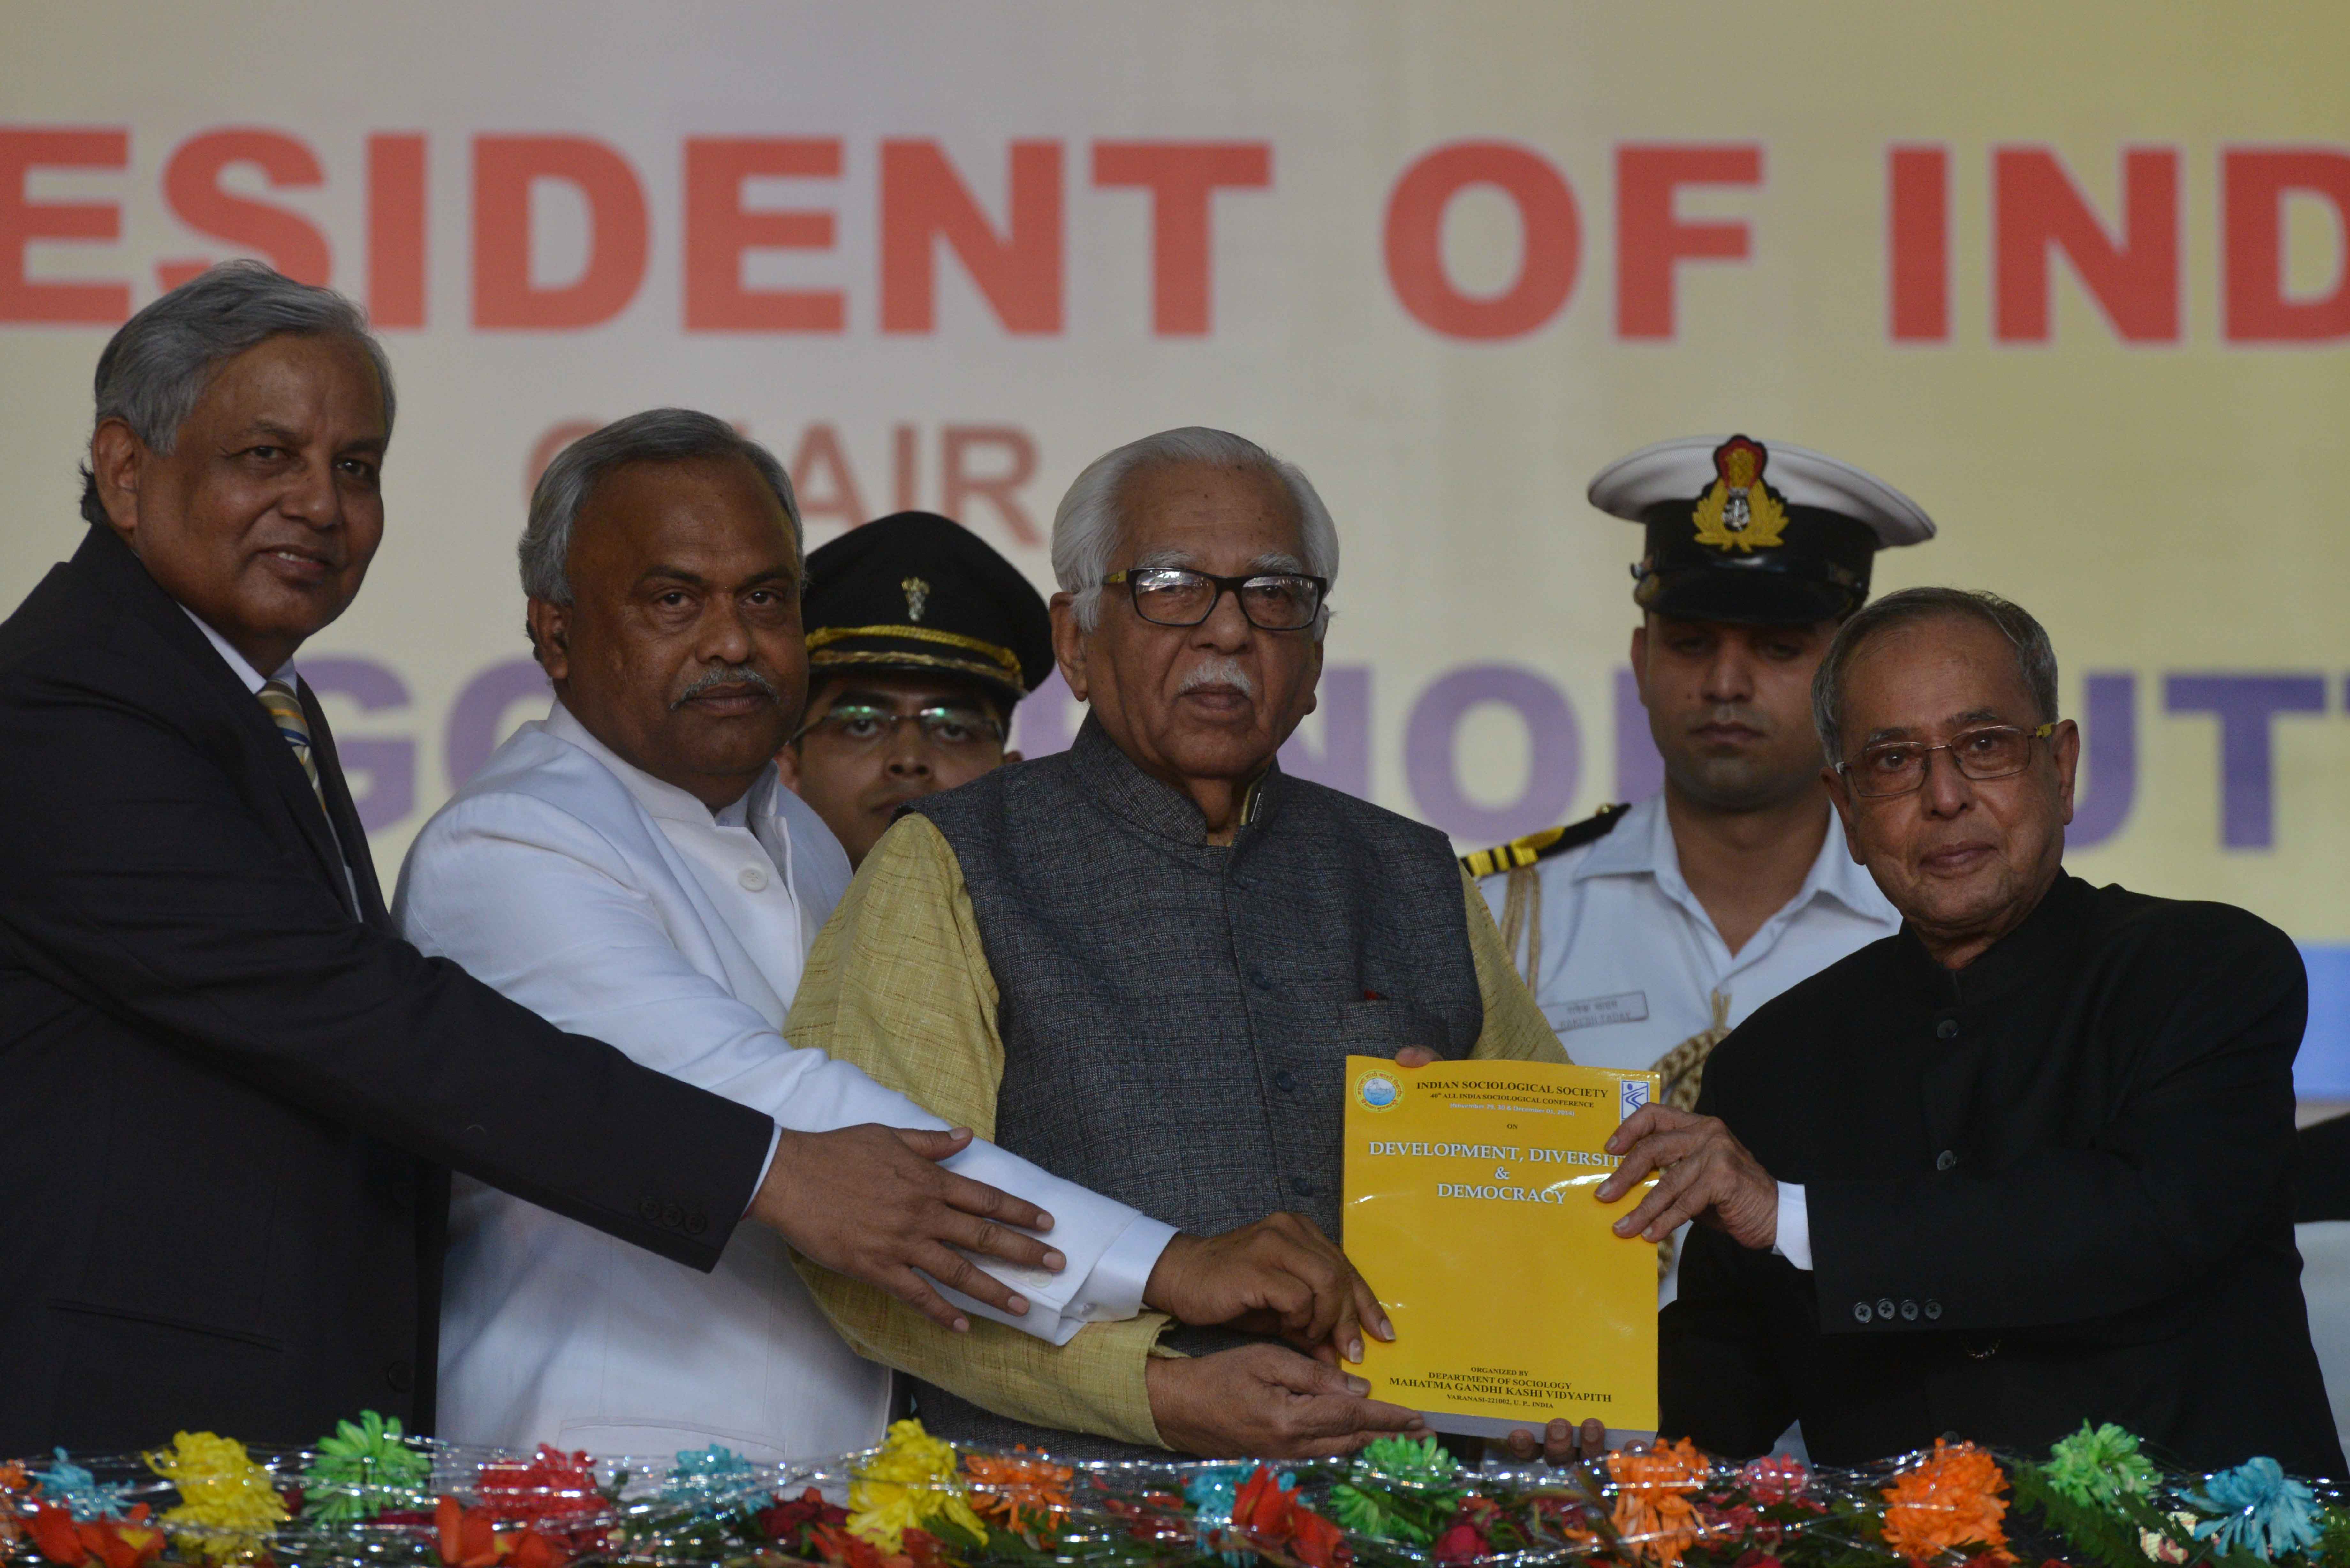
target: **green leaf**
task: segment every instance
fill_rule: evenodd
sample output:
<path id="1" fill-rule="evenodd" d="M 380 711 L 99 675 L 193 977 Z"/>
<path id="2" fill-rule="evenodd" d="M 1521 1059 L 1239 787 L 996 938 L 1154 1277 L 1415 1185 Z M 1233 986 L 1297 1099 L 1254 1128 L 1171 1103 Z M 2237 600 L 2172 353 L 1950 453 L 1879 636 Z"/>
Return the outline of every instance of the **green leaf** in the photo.
<path id="1" fill-rule="evenodd" d="M 2177 1526 L 2140 1504 L 2138 1510 L 2149 1522 L 2081 1503 L 2066 1494 L 2061 1480 L 2049 1475 L 2043 1467 L 2018 1462 L 2009 1468 L 2017 1511 L 2036 1516 L 2064 1539 L 2070 1551 L 2091 1559 L 2100 1568 L 2148 1568 L 2152 1562 L 2139 1547 L 2141 1528 L 2158 1528 L 2175 1532 Z"/>

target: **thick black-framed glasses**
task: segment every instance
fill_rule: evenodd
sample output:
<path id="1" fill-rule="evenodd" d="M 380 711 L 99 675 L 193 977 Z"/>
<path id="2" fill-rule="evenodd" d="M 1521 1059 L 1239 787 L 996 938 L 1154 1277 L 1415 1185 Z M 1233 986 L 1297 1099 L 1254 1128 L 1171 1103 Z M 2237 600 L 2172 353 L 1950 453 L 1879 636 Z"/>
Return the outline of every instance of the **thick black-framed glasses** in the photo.
<path id="1" fill-rule="evenodd" d="M 805 725 L 793 738 L 795 742 L 816 731 L 853 747 L 869 747 L 894 737 L 900 724 L 910 721 L 918 725 L 926 742 L 945 751 L 971 750 L 991 743 L 1000 747 L 1007 738 L 1004 726 L 995 719 L 964 705 L 930 705 L 910 712 L 898 712 L 869 703 L 837 703 L 821 718 Z"/>
<path id="2" fill-rule="evenodd" d="M 1246 618 L 1259 629 L 1288 631 L 1309 628 L 1321 610 L 1329 586 L 1326 578 L 1301 574 L 1258 573 L 1234 576 L 1221 576 L 1180 567 L 1143 567 L 1111 573 L 1103 582 L 1128 586 L 1137 615 L 1157 625 L 1185 628 L 1200 625 L 1211 617 L 1225 593 L 1233 594 Z"/>
<path id="3" fill-rule="evenodd" d="M 1856 761 L 1837 763 L 1837 770 L 1856 795 L 1866 798 L 1887 798 L 1914 793 L 1922 787 L 1929 773 L 1931 753 L 1945 750 L 1962 776 L 1980 781 L 2015 775 L 2030 763 L 2032 742 L 2050 737 L 2056 724 L 2052 721 L 2028 731 L 2017 726 L 1995 725 L 1968 729 L 1946 742 L 1929 745 L 1919 742 L 1887 742 L 1864 748 Z"/>

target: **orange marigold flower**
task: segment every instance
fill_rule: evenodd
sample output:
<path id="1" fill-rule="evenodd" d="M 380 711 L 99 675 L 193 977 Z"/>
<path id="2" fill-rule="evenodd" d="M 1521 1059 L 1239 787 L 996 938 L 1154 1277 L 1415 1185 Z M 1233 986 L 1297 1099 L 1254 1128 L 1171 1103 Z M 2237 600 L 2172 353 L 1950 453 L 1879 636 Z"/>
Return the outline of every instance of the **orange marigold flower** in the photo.
<path id="1" fill-rule="evenodd" d="M 1692 1499 L 1710 1477 L 1712 1465 L 1688 1439 L 1657 1444 L 1646 1453 L 1617 1449 L 1607 1455 L 1610 1476 L 1618 1490 L 1610 1521 L 1620 1541 L 1637 1555 L 1665 1568 L 1678 1568 L 1683 1553 L 1701 1539 L 1705 1527 Z"/>
<path id="2" fill-rule="evenodd" d="M 1000 1521 L 1016 1533 L 1043 1526 L 1071 1507 L 1066 1487 L 1076 1474 L 1072 1469 L 1038 1458 L 1024 1458 L 1024 1448 L 1011 1456 L 965 1455 L 962 1465 L 972 1484 L 972 1502 L 980 1515 Z"/>
<path id="3" fill-rule="evenodd" d="M 1893 1484 L 1880 1493 L 1888 1505 L 1883 1528 L 1887 1547 L 1914 1560 L 1928 1560 L 1945 1551 L 1969 1546 L 1986 1547 L 2000 1563 L 2012 1563 L 2003 1531 L 2005 1476 L 1990 1454 L 1968 1442 L 1953 1446 L 1937 1438 L 1932 1452 L 1895 1477 Z"/>

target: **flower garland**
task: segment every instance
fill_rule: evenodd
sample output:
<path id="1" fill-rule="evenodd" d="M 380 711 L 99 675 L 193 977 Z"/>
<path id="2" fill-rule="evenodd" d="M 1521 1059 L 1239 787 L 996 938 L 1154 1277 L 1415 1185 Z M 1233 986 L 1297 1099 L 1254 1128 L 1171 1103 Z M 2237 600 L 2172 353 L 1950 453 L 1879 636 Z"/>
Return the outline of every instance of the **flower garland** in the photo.
<path id="1" fill-rule="evenodd" d="M 335 1433 L 320 1439 L 317 1457 L 304 1474 L 307 1492 L 324 1496 L 316 1516 L 330 1523 L 374 1519 L 389 1509 L 414 1509 L 427 1505 L 432 1459 L 407 1442 L 398 1418 L 387 1419 L 369 1409 L 357 1421 L 340 1420 Z"/>
<path id="2" fill-rule="evenodd" d="M 2317 1545 L 2324 1532 L 2314 1494 L 2308 1486 L 2285 1477 L 2276 1460 L 2262 1457 L 2210 1478 L 2201 1491 L 2186 1494 L 2185 1501 L 2198 1510 L 2215 1516 L 2194 1526 L 2194 1538 L 2211 1542 L 2222 1552 L 2247 1550 L 2266 1563 Z"/>
<path id="3" fill-rule="evenodd" d="M 1713 1470 L 1711 1463 L 1688 1439 L 1660 1444 L 1647 1452 L 1627 1449 L 1608 1453 L 1606 1463 L 1618 1491 L 1609 1519 L 1616 1536 L 1643 1560 L 1665 1568 L 1679 1568 L 1685 1552 L 1707 1533 L 1695 1500 Z"/>
<path id="4" fill-rule="evenodd" d="M 2113 1508 L 2129 1501 L 2151 1498 L 2160 1478 L 2153 1464 L 2141 1454 L 2139 1438 L 2111 1422 L 2093 1428 L 2085 1422 L 2079 1432 L 2057 1441 L 2043 1471 L 2052 1487 L 2077 1505 L 2089 1508 Z"/>
<path id="5" fill-rule="evenodd" d="M 405 1436 L 396 1423 L 362 1412 L 304 1454 L 262 1458 L 218 1434 L 184 1432 L 149 1455 L 0 1461 L 0 1562 L 70 1568 L 222 1568 L 230 1563 L 338 1568 L 1201 1568 L 1218 1556 L 1233 1568 L 1526 1568 L 1566 1561 L 1594 1568 L 2004 1568 L 2020 1561 L 2035 1568 L 2350 1568 L 2350 1495 L 2289 1476 L 2270 1458 L 2204 1476 L 2166 1476 L 2126 1429 L 2087 1424 L 2033 1461 L 1950 1440 L 1883 1467 L 1826 1471 L 1782 1456 L 1727 1465 L 1684 1441 L 1619 1449 L 1591 1465 L 1559 1470 L 1465 1469 L 1430 1437 L 1381 1438 L 1351 1462 L 1071 1466 L 1034 1452 L 962 1452 L 910 1420 L 893 1425 L 880 1449 L 816 1468 L 762 1466 L 717 1446 L 624 1469 L 554 1449 L 484 1457 Z"/>
<path id="6" fill-rule="evenodd" d="M 161 1523 L 172 1530 L 173 1544 L 217 1563 L 259 1557 L 276 1527 L 290 1517 L 268 1469 L 251 1459 L 244 1444 L 209 1432 L 182 1432 L 163 1449 L 145 1455 L 148 1467 L 176 1488 L 182 1501 L 161 1516 Z"/>
<path id="7" fill-rule="evenodd" d="M 1067 1488 L 1076 1473 L 1072 1468 L 1030 1456 L 1023 1446 L 1009 1458 L 972 1454 L 965 1456 L 962 1466 L 971 1479 L 974 1509 L 983 1517 L 1001 1523 L 1016 1534 L 1032 1535 L 1073 1510 Z"/>
<path id="8" fill-rule="evenodd" d="M 1262 1553 L 1278 1560 L 1287 1558 L 1313 1568 L 1344 1568 L 1353 1561 L 1341 1528 L 1308 1507 L 1290 1478 L 1277 1477 L 1266 1465 L 1259 1464 L 1236 1495 L 1232 1515 L 1233 1525 Z"/>
<path id="9" fill-rule="evenodd" d="M 987 1530 L 967 1500 L 959 1473 L 959 1458 L 952 1445 L 929 1435 L 919 1420 L 907 1419 L 890 1425 L 879 1452 L 857 1469 L 849 1498 L 848 1532 L 891 1554 L 902 1550 L 905 1532 L 941 1521 L 984 1542 Z"/>
<path id="10" fill-rule="evenodd" d="M 1989 1452 L 1966 1442 L 1953 1446 L 1938 1438 L 1931 1452 L 1901 1471 L 1882 1495 L 1887 1504 L 1883 1531 L 1886 1545 L 1920 1562 L 1944 1552 L 1969 1552 L 1970 1562 L 1983 1554 L 2001 1563 L 2012 1562 L 2004 1530 L 2006 1476 Z"/>

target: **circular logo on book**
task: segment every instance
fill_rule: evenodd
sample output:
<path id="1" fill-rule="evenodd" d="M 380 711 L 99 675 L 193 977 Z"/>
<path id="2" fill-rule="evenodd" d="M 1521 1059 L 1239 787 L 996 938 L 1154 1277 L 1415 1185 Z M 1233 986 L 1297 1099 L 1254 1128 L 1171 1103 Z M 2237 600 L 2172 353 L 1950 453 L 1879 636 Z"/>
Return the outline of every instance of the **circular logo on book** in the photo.
<path id="1" fill-rule="evenodd" d="M 1367 1109 L 1377 1112 L 1393 1108 L 1401 1099 L 1401 1087 L 1396 1079 L 1382 1072 L 1366 1073 L 1357 1082 L 1357 1094 L 1358 1100 Z"/>

